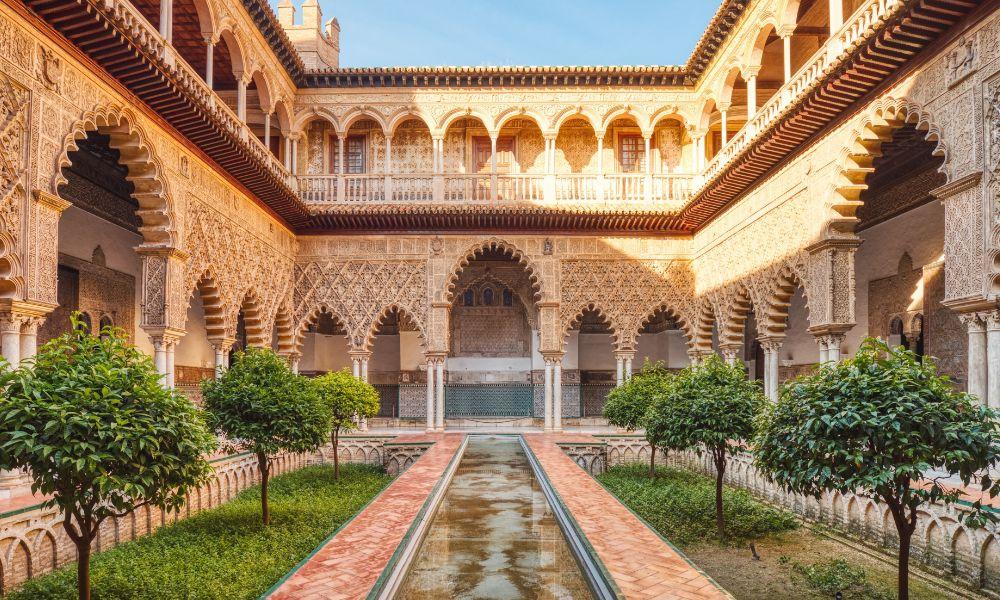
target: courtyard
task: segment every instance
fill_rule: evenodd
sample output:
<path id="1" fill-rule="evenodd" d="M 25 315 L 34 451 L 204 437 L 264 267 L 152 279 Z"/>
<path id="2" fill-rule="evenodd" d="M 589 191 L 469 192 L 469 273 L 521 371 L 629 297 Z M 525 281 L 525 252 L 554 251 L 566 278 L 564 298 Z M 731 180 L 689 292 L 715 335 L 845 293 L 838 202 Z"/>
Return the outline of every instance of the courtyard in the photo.
<path id="1" fill-rule="evenodd" d="M 504 3 L 296 0 L 0 0 L 0 595 L 18 600 L 568 598 L 699 600 L 1000 598 L 1000 9 L 990 0 L 757 0 Z"/>

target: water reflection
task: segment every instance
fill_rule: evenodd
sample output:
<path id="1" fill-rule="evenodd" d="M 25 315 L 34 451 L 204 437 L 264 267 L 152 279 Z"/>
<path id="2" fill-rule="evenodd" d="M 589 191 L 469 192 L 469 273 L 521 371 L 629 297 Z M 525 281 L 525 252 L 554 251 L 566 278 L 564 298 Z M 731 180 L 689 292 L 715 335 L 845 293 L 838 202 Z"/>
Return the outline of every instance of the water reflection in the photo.
<path id="1" fill-rule="evenodd" d="M 398 597 L 409 600 L 439 598 L 495 599 L 544 598 L 575 599 L 592 597 L 516 438 L 472 436 L 464 455 Z"/>

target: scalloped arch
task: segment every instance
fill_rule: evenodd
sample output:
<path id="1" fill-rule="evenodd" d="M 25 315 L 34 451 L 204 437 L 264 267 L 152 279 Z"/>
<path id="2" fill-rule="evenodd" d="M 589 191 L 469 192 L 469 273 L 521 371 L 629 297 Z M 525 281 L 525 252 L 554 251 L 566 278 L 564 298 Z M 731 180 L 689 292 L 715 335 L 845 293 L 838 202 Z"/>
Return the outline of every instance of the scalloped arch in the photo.
<path id="1" fill-rule="evenodd" d="M 543 299 L 544 291 L 539 275 L 540 271 L 532 260 L 520 249 L 516 245 L 498 238 L 490 238 L 481 241 L 469 247 L 453 265 L 446 280 L 442 296 L 443 300 L 450 303 L 454 301 L 454 289 L 462 272 L 468 265 L 485 251 L 493 250 L 500 251 L 523 266 L 528 276 L 535 296 L 533 300 L 537 303 Z"/>
<path id="2" fill-rule="evenodd" d="M 589 302 L 580 306 L 572 313 L 572 317 L 567 318 L 560 324 L 561 334 L 561 345 L 565 347 L 570 331 L 574 325 L 581 321 L 585 313 L 590 312 L 597 314 L 604 323 L 610 328 L 612 337 L 612 347 L 614 351 L 623 350 L 622 346 L 623 342 L 622 337 L 623 327 L 610 318 L 610 313 L 601 308 L 597 303 Z"/>
<path id="3" fill-rule="evenodd" d="M 372 351 L 377 331 L 384 321 L 391 313 L 396 312 L 400 317 L 404 317 L 416 327 L 422 341 L 422 345 L 427 346 L 427 337 L 424 326 L 420 319 L 416 316 L 415 312 L 410 310 L 402 304 L 398 302 L 394 302 L 385 306 L 372 321 L 367 330 L 362 350 L 367 351 Z"/>
<path id="4" fill-rule="evenodd" d="M 80 120 L 76 121 L 64 139 L 61 152 L 57 157 L 51 192 L 58 195 L 59 187 L 68 182 L 62 174 L 62 168 L 71 165 L 69 153 L 78 149 L 77 140 L 85 138 L 88 132 L 93 131 L 110 136 L 110 146 L 120 152 L 119 162 L 128 168 L 126 179 L 134 185 L 133 198 L 140 204 L 137 213 L 141 220 L 139 231 L 143 238 L 143 247 L 178 247 L 179 236 L 173 224 L 176 220 L 175 204 L 169 191 L 168 182 L 162 162 L 156 157 L 148 137 L 137 124 L 137 118 L 130 110 L 116 106 L 108 106 L 86 113 Z"/>
<path id="5" fill-rule="evenodd" d="M 841 154 L 841 166 L 833 191 L 833 200 L 830 207 L 831 215 L 824 228 L 824 234 L 833 237 L 854 234 L 854 229 L 858 221 L 856 211 L 863 203 L 860 198 L 863 192 L 868 189 L 867 178 L 874 171 L 874 159 L 881 155 L 881 144 L 891 140 L 894 133 L 905 125 L 914 125 L 917 130 L 923 132 L 926 140 L 937 143 L 931 154 L 944 159 L 939 170 L 950 181 L 948 148 L 941 136 L 941 129 L 934 122 L 931 116 L 917 104 L 908 100 L 887 97 L 878 100 L 866 110 L 858 126 L 851 131 L 848 145 Z"/>
<path id="6" fill-rule="evenodd" d="M 582 106 L 575 106 L 566 108 L 555 115 L 550 124 L 550 130 L 557 132 L 565 122 L 575 117 L 581 117 L 588 121 L 595 132 L 601 131 L 601 118 L 591 110 Z"/>

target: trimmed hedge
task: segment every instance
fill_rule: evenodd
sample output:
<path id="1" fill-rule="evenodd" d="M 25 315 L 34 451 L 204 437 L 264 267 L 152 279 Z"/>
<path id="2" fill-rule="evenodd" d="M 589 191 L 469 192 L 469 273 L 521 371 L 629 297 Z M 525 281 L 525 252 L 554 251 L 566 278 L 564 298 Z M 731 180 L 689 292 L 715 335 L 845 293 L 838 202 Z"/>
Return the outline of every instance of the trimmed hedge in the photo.
<path id="1" fill-rule="evenodd" d="M 270 487 L 272 522 L 269 528 L 260 523 L 260 486 L 249 488 L 225 505 L 201 512 L 175 524 L 160 528 L 153 534 L 95 555 L 92 567 L 93 599 L 135 600 L 200 599 L 236 600 L 257 598 L 311 552 L 331 533 L 356 513 L 391 481 L 391 477 L 373 466 L 343 465 L 340 480 L 335 482 L 331 466 L 313 466 L 274 478 Z M 75 562 L 54 572 L 30 581 L 8 596 L 8 600 L 72 600 L 76 598 Z"/>
<path id="2" fill-rule="evenodd" d="M 630 464 L 614 467 L 596 478 L 625 504 L 673 543 L 682 547 L 697 543 L 717 540 L 715 520 L 715 483 L 713 479 L 688 471 L 659 467 L 654 478 L 648 477 L 648 465 Z M 727 535 L 731 544 L 797 528 L 797 521 L 791 513 L 773 508 L 754 498 L 748 492 L 725 487 L 724 492 L 724 510 Z"/>

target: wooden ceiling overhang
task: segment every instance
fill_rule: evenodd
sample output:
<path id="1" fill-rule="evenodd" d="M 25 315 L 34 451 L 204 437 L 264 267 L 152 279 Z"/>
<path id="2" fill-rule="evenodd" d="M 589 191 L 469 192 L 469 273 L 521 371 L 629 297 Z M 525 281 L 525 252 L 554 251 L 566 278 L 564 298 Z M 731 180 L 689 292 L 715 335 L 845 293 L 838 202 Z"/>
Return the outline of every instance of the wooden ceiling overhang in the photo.
<path id="1" fill-rule="evenodd" d="M 675 211 L 566 208 L 533 206 L 473 204 L 469 205 L 399 205 L 374 204 L 361 206 L 329 207 L 317 210 L 308 229 L 301 232 L 312 234 L 339 232 L 362 233 L 394 231 L 444 231 L 467 232 L 471 231 L 578 232 L 595 232 L 627 234 L 686 234 Z"/>
<path id="2" fill-rule="evenodd" d="M 549 67 L 386 67 L 329 69 L 309 71 L 303 77 L 302 86 L 312 88 L 467 88 L 608 87 L 685 87 L 688 75 L 684 67 L 672 66 L 621 66 L 565 67 L 553 66 Z"/>
<path id="3" fill-rule="evenodd" d="M 241 185 L 293 229 L 307 225 L 309 214 L 274 158 L 263 146 L 247 138 L 248 131 L 232 112 L 221 107 L 221 103 L 196 72 L 175 56 L 159 34 L 132 5 L 122 0 L 22 0 L 26 6 L 164 119 L 183 136 L 218 164 Z"/>
<path id="4" fill-rule="evenodd" d="M 948 30 L 983 4 L 985 0 L 914 0 L 871 35 L 859 41 L 845 58 L 837 63 L 775 121 L 714 177 L 702 186 L 680 213 L 684 228 L 692 232 L 701 228 L 833 124 L 850 113 L 852 106 L 867 97 L 900 71 L 904 65 L 937 40 Z"/>

